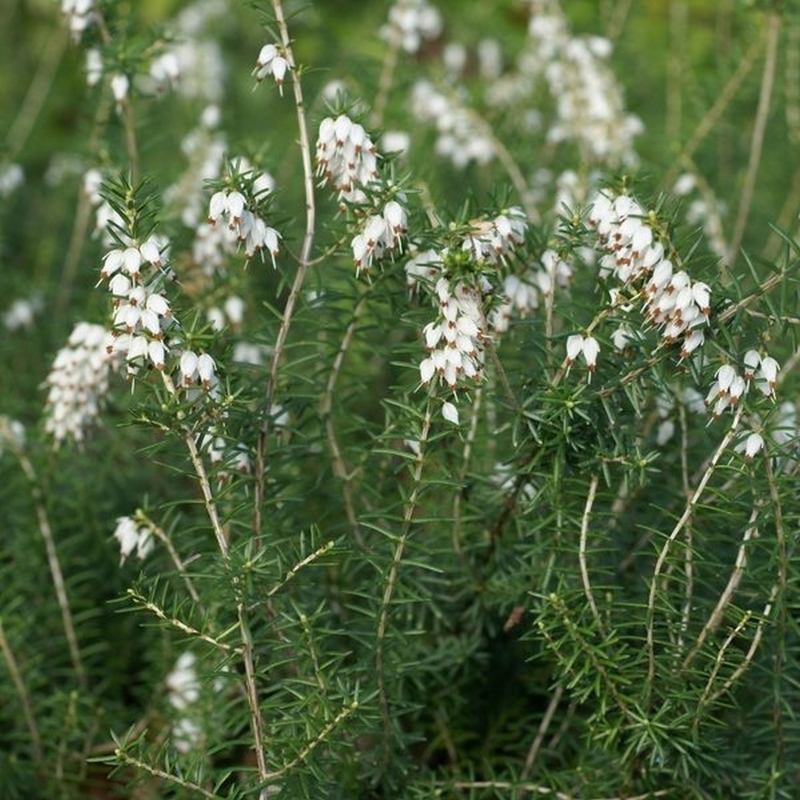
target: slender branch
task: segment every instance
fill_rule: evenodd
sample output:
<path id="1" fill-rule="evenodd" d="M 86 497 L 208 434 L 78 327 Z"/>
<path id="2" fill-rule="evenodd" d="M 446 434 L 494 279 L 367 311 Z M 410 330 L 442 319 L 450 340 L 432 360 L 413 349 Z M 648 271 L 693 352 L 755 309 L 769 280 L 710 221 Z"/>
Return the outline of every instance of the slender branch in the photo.
<path id="1" fill-rule="evenodd" d="M 447 789 L 466 790 L 487 789 L 510 790 L 514 789 L 551 796 L 557 800 L 578 800 L 578 796 L 560 791 L 543 785 L 528 783 L 516 783 L 505 781 L 456 781 L 451 783 L 445 782 L 437 782 L 435 786 Z M 671 793 L 672 789 L 664 789 L 637 795 L 624 794 L 619 796 L 596 798 L 587 798 L 587 800 L 646 800 L 657 797 L 664 797 Z"/>
<path id="2" fill-rule="evenodd" d="M 477 388 L 471 408 L 470 425 L 464 444 L 462 456 L 462 463 L 459 475 L 459 486 L 463 486 L 469 464 L 476 435 L 480 409 L 483 395 L 482 386 Z M 461 509 L 463 497 L 463 492 L 459 489 L 455 494 L 453 504 L 453 530 L 452 537 L 454 552 L 461 555 Z"/>
<path id="3" fill-rule="evenodd" d="M 353 315 L 344 336 L 330 373 L 320 407 L 320 414 L 325 421 L 326 433 L 333 460 L 334 473 L 342 481 L 342 491 L 348 523 L 358 543 L 363 547 L 364 543 L 354 505 L 351 483 L 353 476 L 347 468 L 339 446 L 332 414 L 333 398 L 346 353 L 349 349 L 362 313 L 365 307 L 368 295 L 363 294 L 353 310 Z"/>
<path id="4" fill-rule="evenodd" d="M 413 488 L 406 505 L 401 533 L 398 538 L 388 575 L 381 604 L 377 633 L 376 654 L 376 666 L 379 698 L 385 737 L 384 749 L 385 757 L 389 758 L 389 744 L 390 722 L 389 706 L 386 689 L 385 662 L 385 641 L 388 622 L 390 604 L 396 585 L 400 567 L 406 544 L 411 528 L 411 520 L 416 510 L 424 461 L 425 448 L 430 429 L 432 400 L 429 396 L 427 403 L 419 441 L 419 448 L 412 475 Z"/>
<path id="5" fill-rule="evenodd" d="M 157 605 L 149 601 L 139 593 L 132 589 L 128 589 L 127 593 L 130 598 L 144 609 L 149 611 L 161 620 L 185 634 L 194 638 L 199 639 L 225 652 L 240 652 L 240 648 L 234 648 L 227 644 L 190 626 L 179 619 L 168 615 Z"/>
<path id="6" fill-rule="evenodd" d="M 182 560 L 167 533 L 142 511 L 138 511 L 137 514 L 154 535 L 164 544 L 176 569 L 181 576 L 186 586 L 188 593 L 198 608 L 202 609 L 202 603 L 198 594 Z"/>
<path id="7" fill-rule="evenodd" d="M 134 768 L 166 782 L 190 791 L 210 800 L 223 800 L 223 796 L 208 790 L 202 786 L 177 775 L 162 770 L 129 755 L 120 748 L 116 748 L 114 755 L 118 762 Z"/>
<path id="8" fill-rule="evenodd" d="M 778 45 L 781 19 L 779 13 L 771 13 L 768 19 L 767 44 L 765 63 L 754 127 L 751 141 L 750 154 L 734 230 L 731 240 L 727 259 L 729 268 L 733 267 L 741 244 L 749 215 L 760 164 L 776 69 Z"/>
<path id="9" fill-rule="evenodd" d="M 737 69 L 719 95 L 715 103 L 700 122 L 692 135 L 675 159 L 672 168 L 668 170 L 662 182 L 664 187 L 671 187 L 687 158 L 691 158 L 698 147 L 715 127 L 740 88 L 753 66 L 758 55 L 762 48 L 762 38 L 757 38 L 752 44 L 740 63 Z"/>
<path id="10" fill-rule="evenodd" d="M 681 666 L 682 671 L 687 669 L 709 635 L 719 626 L 726 608 L 730 603 L 737 590 L 745 571 L 747 561 L 746 552 L 746 546 L 753 537 L 758 535 L 758 530 L 755 524 L 758 516 L 758 507 L 753 507 L 747 528 L 738 549 L 734 567 L 728 582 L 712 612 L 692 648 L 687 655 Z"/>
<path id="11" fill-rule="evenodd" d="M 382 66 L 378 87 L 378 91 L 370 118 L 370 126 L 377 129 L 382 125 L 384 113 L 388 100 L 398 59 L 402 38 L 400 32 L 393 28 Z"/>
<path id="12" fill-rule="evenodd" d="M 648 601 L 646 643 L 648 655 L 648 676 L 645 688 L 646 696 L 649 697 L 653 687 L 656 667 L 655 663 L 654 622 L 656 595 L 659 575 L 672 545 L 683 529 L 692 514 L 717 466 L 719 460 L 736 433 L 743 410 L 741 405 L 737 410 L 730 427 L 713 454 L 694 492 L 687 502 L 684 511 L 665 542 L 660 552 L 653 572 Z"/>
<path id="13" fill-rule="evenodd" d="M 297 271 L 286 302 L 273 351 L 265 394 L 265 414 L 269 415 L 273 406 L 279 367 L 286 344 L 295 306 L 299 296 L 309 267 L 315 234 L 316 220 L 314 189 L 314 174 L 311 156 L 311 146 L 308 131 L 301 83 L 281 0 L 271 0 L 279 30 L 284 54 L 291 74 L 298 129 L 298 144 L 300 149 L 303 168 L 306 218 L 304 233 Z M 255 461 L 254 534 L 259 539 L 262 529 L 262 508 L 264 500 L 265 470 L 268 424 L 266 420 L 261 425 L 257 444 Z"/>
<path id="14" fill-rule="evenodd" d="M 589 523 L 589 519 L 596 495 L 600 475 L 593 475 L 591 481 L 581 522 L 579 550 L 579 559 L 581 576 L 584 592 L 595 620 L 598 626 L 598 631 L 604 636 L 602 623 L 592 590 L 588 570 L 586 558 L 586 551 Z"/>
<path id="15" fill-rule="evenodd" d="M 564 689 L 563 685 L 559 684 L 551 697 L 550 701 L 540 724 L 535 738 L 528 752 L 523 769 L 520 775 L 520 780 L 525 781 L 533 768 L 535 761 L 561 699 L 563 695 Z"/>
<path id="16" fill-rule="evenodd" d="M 5 158 L 11 163 L 22 150 L 38 118 L 50 92 L 59 64 L 64 53 L 69 39 L 68 31 L 62 26 L 52 32 L 43 49 L 41 58 L 20 109 L 6 135 L 5 148 Z"/>
<path id="17" fill-rule="evenodd" d="M 264 743 L 264 731 L 263 720 L 260 708 L 253 652 L 253 640 L 245 618 L 244 603 L 240 601 L 237 605 L 237 611 L 242 643 L 241 654 L 245 670 L 245 678 L 246 694 L 249 707 L 254 749 L 260 782 L 265 782 L 268 778 L 268 773 Z M 260 800 L 265 800 L 267 795 L 265 790 L 260 793 Z"/>
<path id="18" fill-rule="evenodd" d="M 327 553 L 333 548 L 335 543 L 333 541 L 329 541 L 324 544 L 292 567 L 286 574 L 282 580 L 272 587 L 267 594 L 268 599 L 273 596 L 296 576 L 300 570 L 321 556 Z"/>
<path id="19" fill-rule="evenodd" d="M 15 454 L 31 486 L 31 493 L 35 506 L 40 531 L 45 543 L 46 553 L 51 576 L 62 618 L 62 621 L 71 659 L 81 689 L 88 690 L 87 678 L 81 657 L 65 583 L 49 519 L 37 476 L 32 464 L 20 448 L 15 447 Z"/>
<path id="20" fill-rule="evenodd" d="M 325 725 L 317 736 L 302 749 L 298 755 L 287 764 L 278 770 L 269 773 L 264 777 L 268 781 L 272 781 L 284 775 L 304 761 L 321 744 L 325 741 L 330 733 L 334 730 L 346 719 L 358 709 L 359 705 L 357 701 L 354 701 L 339 712 L 333 720 Z"/>
<path id="21" fill-rule="evenodd" d="M 45 767 L 41 735 L 36 722 L 30 697 L 12 650 L 6 637 L 1 617 L 0 619 L 0 648 L 21 703 L 23 715 L 30 734 L 34 760 L 41 771 Z"/>

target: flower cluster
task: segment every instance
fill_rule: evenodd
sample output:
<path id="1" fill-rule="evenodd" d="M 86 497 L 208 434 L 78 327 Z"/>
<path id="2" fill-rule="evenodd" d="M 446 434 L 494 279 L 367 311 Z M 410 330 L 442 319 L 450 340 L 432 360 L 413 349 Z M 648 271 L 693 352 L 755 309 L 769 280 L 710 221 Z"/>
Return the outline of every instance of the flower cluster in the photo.
<path id="1" fill-rule="evenodd" d="M 257 58 L 255 67 L 252 74 L 259 83 L 268 75 L 272 75 L 282 93 L 283 84 L 286 73 L 290 68 L 289 62 L 274 44 L 268 43 L 262 47 Z"/>
<path id="2" fill-rule="evenodd" d="M 496 155 L 493 143 L 465 106 L 456 99 L 451 98 L 440 92 L 427 80 L 421 80 L 414 85 L 411 98 L 412 112 L 419 121 L 435 124 L 438 132 L 435 150 L 438 155 L 449 159 L 459 169 L 466 167 L 471 161 L 481 165 L 489 162 Z"/>
<path id="3" fill-rule="evenodd" d="M 340 199 L 356 204 L 365 203 L 366 197 L 362 187 L 367 187 L 378 178 L 377 163 L 377 149 L 364 128 L 345 115 L 340 115 L 335 119 L 327 116 L 320 124 L 316 146 L 316 156 L 317 174 L 322 177 L 323 184 L 329 184 L 339 195 Z"/>
<path id="4" fill-rule="evenodd" d="M 407 211 L 401 204 L 394 200 L 387 202 L 381 214 L 373 214 L 366 217 L 361 231 L 350 241 L 357 274 L 368 271 L 374 259 L 380 259 L 389 251 L 399 249 L 402 235 L 407 231 Z"/>
<path id="5" fill-rule="evenodd" d="M 109 384 L 109 377 L 113 362 L 106 349 L 107 332 L 104 327 L 84 322 L 80 322 L 75 326 L 65 346 L 57 354 L 47 380 L 48 391 L 45 427 L 46 432 L 52 436 L 57 446 L 69 437 L 76 442 L 83 442 L 85 435 L 85 430 L 97 417 Z"/>
<path id="6" fill-rule="evenodd" d="M 108 281 L 108 286 L 113 298 L 113 330 L 107 340 L 108 353 L 117 353 L 125 357 L 130 375 L 138 373 L 140 367 L 149 362 L 158 370 L 164 370 L 167 351 L 164 334 L 173 323 L 172 314 L 169 302 L 163 293 L 164 278 L 162 252 L 166 250 L 166 244 L 162 239 L 152 236 L 139 245 L 112 249 L 105 255 L 99 281 Z"/>
<path id="7" fill-rule="evenodd" d="M 118 517 L 116 528 L 113 535 L 118 542 L 120 547 L 121 565 L 135 551 L 137 557 L 140 561 L 145 559 L 154 547 L 155 541 L 149 526 L 140 523 L 128 516 Z"/>
<path id="8" fill-rule="evenodd" d="M 414 53 L 419 50 L 423 40 L 434 40 L 440 35 L 442 28 L 442 21 L 438 10 L 425 0 L 399 0 L 390 8 L 388 24 L 380 31 L 383 37 L 400 46 L 407 52 Z"/>
<path id="9" fill-rule="evenodd" d="M 579 355 L 582 355 L 591 374 L 595 371 L 597 358 L 600 352 L 600 348 L 599 344 L 595 338 L 591 336 L 584 336 L 580 334 L 572 334 L 567 338 L 566 345 L 567 356 L 566 359 L 567 366 L 571 365 Z"/>
<path id="10" fill-rule="evenodd" d="M 236 233 L 238 241 L 244 244 L 245 255 L 249 259 L 266 249 L 270 254 L 274 267 L 279 248 L 280 234 L 259 216 L 247 209 L 245 196 L 240 191 L 218 191 L 212 195 L 209 203 L 208 224 L 214 227 L 220 219 L 227 221 L 227 227 Z M 266 187 L 254 186 L 254 191 L 265 191 Z"/>
<path id="11" fill-rule="evenodd" d="M 493 219 L 472 221 L 469 233 L 463 240 L 462 249 L 470 253 L 471 258 L 476 261 L 485 261 L 491 264 L 503 263 L 512 251 L 524 242 L 527 228 L 527 218 L 524 211 L 519 207 L 515 206 Z"/>
<path id="12" fill-rule="evenodd" d="M 686 358 L 705 341 L 703 328 L 707 323 L 710 312 L 710 289 L 705 283 L 692 280 L 684 270 L 676 271 L 648 222 L 646 213 L 632 197 L 623 194 L 614 198 L 600 192 L 590 208 L 589 223 L 595 230 L 604 252 L 600 262 L 603 274 L 612 274 L 623 284 L 635 286 L 644 299 L 645 317 L 650 324 L 660 328 L 664 342 L 669 344 L 681 339 L 681 357 Z"/>
<path id="13" fill-rule="evenodd" d="M 481 296 L 477 290 L 463 283 L 453 286 L 447 278 L 441 277 L 436 281 L 435 292 L 438 300 L 439 312 L 437 319 L 426 325 L 423 332 L 428 356 L 419 365 L 421 380 L 424 386 L 440 378 L 453 390 L 457 387 L 459 381 L 467 377 L 477 383 L 482 377 L 484 354 L 484 341 L 486 337 L 486 322 L 482 309 Z"/>
<path id="14" fill-rule="evenodd" d="M 763 395 L 774 399 L 778 373 L 780 368 L 778 362 L 770 356 L 763 356 L 754 350 L 749 350 L 744 357 L 744 369 L 742 375 L 732 364 L 725 364 L 717 370 L 714 381 L 706 398 L 705 405 L 712 408 L 713 417 L 719 417 L 726 409 L 735 407 L 746 394 L 753 380 Z"/>
<path id="15" fill-rule="evenodd" d="M 556 286 L 561 287 L 566 286 L 572 275 L 572 270 L 568 263 L 561 259 L 555 251 L 548 249 L 541 256 L 539 269 L 527 269 L 522 276 L 510 274 L 503 280 L 502 301 L 493 311 L 491 317 L 491 327 L 497 334 L 506 332 L 515 313 L 523 317 L 539 307 L 540 296 L 548 297 Z"/>
<path id="16" fill-rule="evenodd" d="M 79 41 L 84 31 L 91 23 L 94 19 L 94 0 L 62 0 L 61 7 L 61 11 L 67 21 L 72 36 L 75 41 Z"/>

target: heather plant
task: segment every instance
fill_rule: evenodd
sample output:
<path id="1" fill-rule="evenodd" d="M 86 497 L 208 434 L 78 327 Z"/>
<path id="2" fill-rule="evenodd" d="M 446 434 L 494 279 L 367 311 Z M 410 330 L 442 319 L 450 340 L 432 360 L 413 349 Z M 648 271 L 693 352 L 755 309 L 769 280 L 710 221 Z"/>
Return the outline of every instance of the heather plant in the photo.
<path id="1" fill-rule="evenodd" d="M 0 176 L 3 339 L 0 343 L 0 496 L 4 513 L 0 570 L 0 797 L 507 798 L 796 797 L 799 781 L 797 581 L 797 185 L 785 166 L 798 133 L 798 21 L 791 3 L 719 4 L 715 30 L 703 21 L 705 5 L 669 0 L 662 19 L 630 4 L 536 0 L 478 5 L 413 0 L 368 4 L 44 0 L 12 3 L 0 16 L 8 41 L 24 32 L 31 77 L 8 119 Z M 716 69 L 701 63 L 725 45 Z"/>

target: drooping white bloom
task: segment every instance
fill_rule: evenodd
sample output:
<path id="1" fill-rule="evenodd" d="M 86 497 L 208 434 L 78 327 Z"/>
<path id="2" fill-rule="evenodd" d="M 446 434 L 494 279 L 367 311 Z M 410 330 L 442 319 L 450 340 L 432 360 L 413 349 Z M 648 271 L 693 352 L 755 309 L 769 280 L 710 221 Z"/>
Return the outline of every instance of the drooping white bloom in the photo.
<path id="1" fill-rule="evenodd" d="M 488 163 L 495 156 L 495 146 L 483 127 L 479 125 L 469 111 L 454 98 L 439 91 L 428 80 L 419 80 L 412 89 L 412 112 L 419 121 L 430 123 L 436 126 L 438 134 L 435 150 L 438 156 L 447 158 L 459 169 L 466 167 L 471 161 L 480 165 Z"/>
<path id="2" fill-rule="evenodd" d="M 455 425 L 459 425 L 459 415 L 457 407 L 453 403 L 448 401 L 443 404 L 442 409 L 442 414 L 445 419 Z"/>
<path id="3" fill-rule="evenodd" d="M 407 231 L 407 213 L 405 208 L 393 199 L 385 205 L 382 214 L 373 214 L 366 217 L 362 229 L 350 242 L 357 274 L 369 270 L 374 260 L 380 260 L 386 253 L 400 249 L 402 235 Z"/>
<path id="4" fill-rule="evenodd" d="M 381 35 L 407 52 L 413 53 L 419 50 L 423 40 L 429 40 L 434 39 L 440 35 L 442 28 L 442 21 L 437 9 L 425 0 L 399 0 L 390 8 L 388 24 L 382 28 Z"/>
<path id="5" fill-rule="evenodd" d="M 62 0 L 61 5 L 61 11 L 67 21 L 73 40 L 79 41 L 84 31 L 91 23 L 94 19 L 94 0 Z"/>
<path id="6" fill-rule="evenodd" d="M 129 556 L 135 552 L 138 560 L 144 560 L 154 547 L 155 540 L 149 527 L 138 523 L 135 519 L 127 516 L 117 518 L 116 527 L 113 536 L 119 542 L 121 558 L 120 562 L 121 566 Z"/>
<path id="7" fill-rule="evenodd" d="M 45 431 L 53 437 L 56 447 L 68 438 L 78 443 L 84 441 L 86 429 L 99 415 L 109 383 L 110 373 L 115 360 L 106 350 L 107 331 L 104 327 L 80 321 L 74 328 L 65 346 L 57 354 L 47 380 L 48 392 L 45 414 Z"/>
<path id="8" fill-rule="evenodd" d="M 377 149 L 364 128 L 345 115 L 340 115 L 336 118 L 326 117 L 320 124 L 316 146 L 316 169 L 323 182 L 337 192 L 340 198 L 354 204 L 361 204 L 367 199 L 362 187 L 367 187 L 377 179 Z"/>
<path id="9" fill-rule="evenodd" d="M 272 75 L 281 92 L 287 71 L 291 69 L 288 61 L 278 48 L 273 43 L 268 43 L 262 47 L 257 58 L 255 66 L 252 73 L 255 77 L 256 81 L 260 82 L 269 75 Z"/>

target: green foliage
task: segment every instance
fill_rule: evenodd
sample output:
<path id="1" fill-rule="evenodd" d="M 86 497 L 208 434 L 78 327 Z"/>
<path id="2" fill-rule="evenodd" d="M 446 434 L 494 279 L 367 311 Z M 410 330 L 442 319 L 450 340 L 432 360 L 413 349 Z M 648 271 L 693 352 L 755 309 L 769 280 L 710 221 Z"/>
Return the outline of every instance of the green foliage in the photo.
<path id="1" fill-rule="evenodd" d="M 0 101 L 10 110 L 0 170 L 1 337 L 0 342 L 0 798 L 523 798 L 792 798 L 800 781 L 797 501 L 798 176 L 786 174 L 798 136 L 800 41 L 794 3 L 568 2 L 438 3 L 441 18 L 407 47 L 386 3 L 97 2 L 85 30 L 67 40 L 78 11 L 59 16 L 58 2 L 19 0 L 0 10 Z M 323 126 L 347 115 L 346 125 L 325 143 Z M 87 86 L 87 51 L 97 53 L 97 80 Z M 410 148 L 386 152 L 397 133 L 409 136 Z"/>

